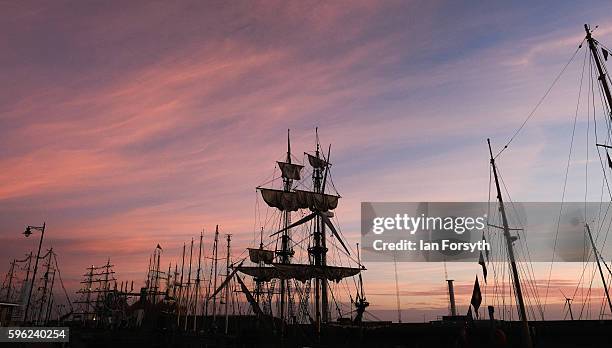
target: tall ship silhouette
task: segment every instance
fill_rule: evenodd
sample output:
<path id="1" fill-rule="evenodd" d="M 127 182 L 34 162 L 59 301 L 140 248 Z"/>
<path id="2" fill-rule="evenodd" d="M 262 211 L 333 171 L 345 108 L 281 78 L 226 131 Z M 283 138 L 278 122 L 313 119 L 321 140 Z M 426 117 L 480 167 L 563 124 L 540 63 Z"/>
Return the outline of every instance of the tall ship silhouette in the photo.
<path id="1" fill-rule="evenodd" d="M 305 153 L 307 167 L 296 163 L 291 150 L 291 145 L 288 131 L 286 158 L 277 162 L 280 176 L 263 186 L 257 187 L 265 204 L 274 211 L 268 224 L 273 229 L 268 236 L 265 227 L 261 228 L 258 248 L 248 248 L 250 266 L 241 263 L 235 268 L 238 272 L 251 278 L 254 284 L 253 296 L 248 296 L 253 312 L 258 314 L 277 317 L 284 324 L 313 324 L 319 333 L 322 326 L 344 317 L 358 322 L 362 320 L 364 311 L 368 304 L 363 293 L 361 273 L 365 268 L 361 265 L 356 252 L 352 252 L 337 226 L 333 221 L 340 198 L 333 185 L 331 174 L 330 145 L 325 156 L 322 151 L 317 131 L 314 153 Z M 353 311 L 340 301 L 350 299 L 349 305 L 355 304 L 357 314 L 352 318 Z M 349 286 L 356 287 L 351 294 L 345 294 Z M 359 276 L 358 281 L 348 282 L 347 278 Z M 239 283 L 244 284 L 237 274 Z M 273 186 L 276 181 L 280 187 Z"/>

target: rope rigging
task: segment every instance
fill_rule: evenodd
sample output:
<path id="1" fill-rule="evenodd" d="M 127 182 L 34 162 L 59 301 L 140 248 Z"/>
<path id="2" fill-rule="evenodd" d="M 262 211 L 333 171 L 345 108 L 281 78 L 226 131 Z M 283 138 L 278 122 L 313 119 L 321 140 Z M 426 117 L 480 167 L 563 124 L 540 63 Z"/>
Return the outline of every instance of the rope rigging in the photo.
<path id="1" fill-rule="evenodd" d="M 534 107 L 519 127 L 513 134 L 508 141 L 503 147 L 495 156 L 494 158 L 499 157 L 509 146 L 522 130 L 529 120 L 533 117 L 540 106 L 544 101 L 566 70 L 573 60 L 578 52 L 582 47 L 586 39 L 583 39 L 571 56 L 570 58 L 562 68 L 544 94 L 538 101 Z"/>
<path id="2" fill-rule="evenodd" d="M 253 227 L 253 245 L 255 249 L 261 247 L 265 248 L 272 246 L 277 253 L 284 248 L 281 239 L 285 238 L 289 243 L 291 264 L 316 265 L 314 250 L 320 247 L 325 248 L 325 263 L 337 267 L 349 267 L 359 262 L 349 253 L 355 249 L 349 243 L 345 243 L 346 240 L 336 215 L 330 215 L 324 225 L 333 224 L 328 231 L 322 246 L 315 246 L 316 232 L 321 222 L 317 219 L 313 219 L 307 209 L 299 209 L 289 215 L 281 209 L 268 209 L 269 203 L 262 195 L 256 194 L 255 223 Z M 312 162 L 315 156 L 304 154 L 302 161 L 295 160 L 294 164 L 300 167 L 301 174 L 296 175 L 292 174 L 290 179 L 280 166 L 275 166 L 272 177 L 259 186 L 258 190 L 264 187 L 291 192 L 298 190 L 317 192 L 324 189 L 326 194 L 339 196 L 330 171 L 319 167 Z M 316 300 L 314 295 L 320 288 L 315 289 L 313 279 L 301 283 L 296 278 L 288 282 L 284 291 L 285 300 L 289 305 L 289 312 L 286 318 L 307 324 L 314 318 L 316 313 L 313 309 Z M 349 284 L 350 280 L 343 276 L 338 283 L 326 281 L 324 285 L 327 293 L 326 312 L 322 314 L 322 320 L 329 320 L 333 311 L 342 318 L 345 305 L 353 305 Z M 279 313 L 288 311 L 280 305 L 282 296 L 276 297 L 283 292 L 282 282 L 273 280 L 266 282 L 268 303 L 264 303 L 264 310 L 269 314 L 273 314 L 269 307 L 275 302 Z M 328 165 L 328 154 L 322 154 L 321 162 Z M 291 230 L 290 235 L 281 234 L 288 226 Z M 301 166 L 300 163 L 310 163 L 313 167 Z M 268 237 L 277 236 L 263 241 L 263 233 Z M 345 293 L 352 300 L 343 301 Z M 357 289 L 357 283 L 353 278 L 353 284 Z M 318 149 L 316 157 L 321 155 Z M 267 204 L 259 203 L 263 199 Z M 319 149 L 318 137 L 316 145 Z M 280 293 L 278 289 L 281 285 Z"/>
<path id="3" fill-rule="evenodd" d="M 509 146 L 533 117 L 576 56 L 584 43 L 588 40 L 590 51 L 585 49 L 579 82 L 578 96 L 574 113 L 569 147 L 563 180 L 561 202 L 557 219 L 552 254 L 547 277 L 543 307 L 539 299 L 533 266 L 529 261 L 530 253 L 525 232 L 519 232 L 525 239 L 525 243 L 520 243 L 520 249 L 527 265 L 520 264 L 519 270 L 527 286 L 526 293 L 533 298 L 543 320 L 544 318 L 552 277 L 552 271 L 558 244 L 559 233 L 569 178 L 569 171 L 574 155 L 575 140 L 579 114 L 584 105 L 586 119 L 584 123 L 586 131 L 585 141 L 584 186 L 584 209 L 585 223 L 594 226 L 593 247 L 589 247 L 584 239 L 582 273 L 574 291 L 574 299 L 580 290 L 582 301 L 580 317 L 591 315 L 593 281 L 597 273 L 591 258 L 592 256 L 598 263 L 603 262 L 607 275 L 607 279 L 601 274 L 604 290 L 612 273 L 600 252 L 605 247 L 612 222 L 609 212 L 612 205 L 612 192 L 606 172 L 612 168 L 608 151 L 612 146 L 611 136 L 612 132 L 612 115 L 607 84 L 610 80 L 607 68 L 602 62 L 599 46 L 608 55 L 610 51 L 603 45 L 591 38 L 587 27 L 587 34 L 537 103 L 508 141 L 494 157 L 499 157 Z M 592 194 L 589 190 L 589 181 L 594 174 L 588 169 L 591 158 L 589 149 L 594 139 L 602 172 L 600 204 L 596 213 L 590 220 L 587 204 L 589 198 Z M 600 110 L 604 114 L 605 144 L 600 144 L 597 114 Z M 494 266 L 494 297 L 498 297 L 499 290 L 504 295 L 504 284 L 498 285 L 497 267 Z M 587 67 L 587 58 L 589 79 L 586 94 L 583 93 L 584 78 Z M 501 180 L 512 207 L 514 206 L 502 177 Z M 607 192 L 611 202 L 603 204 L 603 195 Z M 601 104 L 601 109 L 596 108 L 596 93 Z M 491 180 L 489 180 L 489 206 L 491 203 Z M 600 318 L 603 313 L 603 297 L 599 310 Z M 494 241 L 488 228 L 487 233 L 490 239 Z M 581 285 L 588 281 L 588 289 Z M 582 103 L 582 97 L 586 97 L 586 103 Z M 607 152 L 602 156 L 602 147 Z M 535 313 L 530 305 L 531 315 Z M 502 305 L 506 304 L 502 295 Z M 500 299 L 494 299 L 498 304 Z"/>

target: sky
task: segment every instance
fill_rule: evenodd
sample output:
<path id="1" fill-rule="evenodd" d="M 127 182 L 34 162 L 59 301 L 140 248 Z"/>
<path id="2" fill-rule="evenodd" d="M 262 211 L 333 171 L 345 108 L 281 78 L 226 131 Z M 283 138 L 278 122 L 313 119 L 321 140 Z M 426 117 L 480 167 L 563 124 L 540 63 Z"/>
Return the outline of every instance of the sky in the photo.
<path id="1" fill-rule="evenodd" d="M 36 246 L 35 238 L 26 239 L 20 234 L 26 225 L 47 224 L 44 248 L 55 248 L 68 288 L 75 291 L 86 266 L 112 260 L 119 278 L 143 283 L 149 255 L 158 243 L 164 247 L 164 259 L 175 262 L 183 245 L 203 229 L 209 246 L 215 225 L 232 235 L 236 255 L 253 242 L 258 198 L 255 187 L 265 182 L 286 150 L 286 132 L 290 127 L 293 152 L 313 151 L 315 126 L 325 147 L 331 142 L 334 183 L 343 198 L 336 212 L 344 235 L 352 246 L 359 241 L 359 210 L 361 201 L 487 201 L 489 185 L 488 136 L 499 150 L 518 128 L 585 37 L 583 24 L 600 25 L 594 35 L 603 43 L 612 43 L 611 2 L 522 1 L 499 3 L 484 1 L 268 1 L 129 1 L 53 1 L 0 1 L 0 215 L 0 274 L 4 275 L 12 258 L 21 258 Z M 584 52 L 583 46 L 536 113 L 498 160 L 513 201 L 561 201 Z M 402 263 L 397 265 L 403 321 L 431 320 L 447 311 L 443 265 Z M 586 111 L 580 108 L 565 200 L 600 199 L 599 181 L 585 189 L 585 179 L 600 169 L 585 134 L 591 130 Z M 396 320 L 393 265 L 371 264 L 364 275 L 372 313 Z M 466 310 L 477 265 L 448 265 L 447 273 L 456 280 L 460 310 Z M 568 292 L 584 285 L 577 283 L 583 265 L 565 265 L 552 270 L 553 285 Z M 554 290 L 550 317 L 562 317 L 563 297 Z M 548 278 L 548 265 L 536 265 L 536 282 L 544 284 Z M 601 290 L 596 279 L 592 287 Z"/>

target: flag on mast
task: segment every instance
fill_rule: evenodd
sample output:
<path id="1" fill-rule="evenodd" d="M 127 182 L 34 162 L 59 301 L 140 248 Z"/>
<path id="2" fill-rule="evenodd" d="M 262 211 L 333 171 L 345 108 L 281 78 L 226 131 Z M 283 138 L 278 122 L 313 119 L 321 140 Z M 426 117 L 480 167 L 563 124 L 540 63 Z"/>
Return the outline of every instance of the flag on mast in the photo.
<path id="1" fill-rule="evenodd" d="M 478 278 L 476 277 L 472 296 L 471 301 L 471 305 L 473 306 L 476 313 L 476 317 L 478 320 L 478 310 L 482 302 L 482 297 L 478 280 Z"/>
<path id="2" fill-rule="evenodd" d="M 485 282 L 486 284 L 487 282 L 487 270 L 485 262 L 482 251 L 480 251 L 480 254 L 478 263 L 482 266 L 483 274 Z"/>
<path id="3" fill-rule="evenodd" d="M 489 249 L 487 249 L 489 248 L 485 249 L 485 254 L 487 262 L 489 262 L 490 261 L 489 256 Z M 486 241 L 484 231 L 483 232 L 482 237 L 482 241 L 486 243 Z"/>

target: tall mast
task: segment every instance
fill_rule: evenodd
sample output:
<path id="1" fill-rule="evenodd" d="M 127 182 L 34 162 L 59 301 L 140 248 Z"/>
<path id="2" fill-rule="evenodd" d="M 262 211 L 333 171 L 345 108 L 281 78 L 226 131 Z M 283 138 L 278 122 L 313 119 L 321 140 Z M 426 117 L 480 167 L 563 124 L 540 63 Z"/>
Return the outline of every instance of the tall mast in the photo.
<path id="1" fill-rule="evenodd" d="M 57 264 L 56 265 L 56 266 L 52 268 L 51 285 L 49 289 L 49 293 L 45 315 L 43 325 L 47 325 L 46 324 L 49 320 L 51 314 L 51 310 L 53 305 L 54 300 L 53 296 L 53 292 L 55 276 Z M 50 266 L 51 268 L 51 257 L 54 256 L 52 247 L 49 254 L 49 261 L 48 270 Z"/>
<path id="2" fill-rule="evenodd" d="M 358 323 L 362 322 L 365 311 L 369 304 L 366 300 L 365 294 L 363 286 L 363 279 L 361 273 L 362 266 L 361 262 L 360 255 L 359 243 L 357 243 L 357 259 L 358 265 L 360 269 L 359 274 L 359 283 L 358 292 L 355 300 L 356 314 L 354 322 Z"/>
<path id="3" fill-rule="evenodd" d="M 177 282 L 178 276 L 178 263 L 175 263 L 175 267 L 172 280 L 172 297 L 174 298 L 176 303 L 178 303 L 178 299 L 176 293 Z"/>
<path id="4" fill-rule="evenodd" d="M 321 247 L 320 219 L 317 215 L 315 219 L 315 230 L 313 231 L 314 243 L 313 253 L 314 259 L 314 263 L 317 267 L 321 265 Z M 315 280 L 315 321 L 317 333 L 320 333 L 321 325 L 321 278 L 317 277 Z M 313 167 L 313 175 L 314 191 L 317 192 L 320 188 L 318 184 L 320 177 L 319 169 Z M 319 153 L 318 134 L 317 134 L 316 149 L 316 157 L 319 158 Z"/>
<path id="5" fill-rule="evenodd" d="M 584 26 L 586 33 L 586 39 L 589 45 L 590 50 L 595 61 L 598 71 L 599 75 L 598 79 L 602 85 L 606 99 L 609 109 L 607 110 L 612 110 L 612 95 L 609 88 L 608 83 L 605 72 L 598 54 L 597 49 L 596 42 L 593 38 L 590 31 L 589 27 L 586 23 Z M 612 115 L 608 116 L 612 117 Z"/>
<path id="6" fill-rule="evenodd" d="M 193 237 L 191 240 L 190 252 L 189 265 L 188 277 L 187 282 L 187 290 L 186 297 L 187 297 L 185 305 L 185 323 L 184 328 L 186 332 L 187 329 L 187 323 L 189 318 L 190 300 L 191 275 L 192 271 L 192 267 L 193 245 Z"/>
<path id="7" fill-rule="evenodd" d="M 86 321 L 90 319 L 89 317 L 91 305 L 91 292 L 93 280 L 93 277 L 94 265 L 92 265 L 88 268 L 89 272 L 86 275 L 87 279 L 86 281 L 87 287 L 85 303 L 85 317 L 84 315 L 85 321 Z M 147 288 L 149 285 L 148 280 L 147 282 Z"/>
<path id="8" fill-rule="evenodd" d="M 360 271 L 358 275 L 359 285 L 360 292 L 360 296 L 359 297 L 365 300 L 365 296 L 363 284 L 363 280 L 362 276 L 361 271 Z M 362 264 L 361 263 L 360 254 L 359 243 L 356 244 L 358 245 L 356 245 L 358 265 L 361 270 Z"/>
<path id="9" fill-rule="evenodd" d="M 214 240 L 213 253 L 213 268 L 214 272 L 213 277 L 213 291 L 217 292 L 216 291 L 217 287 L 218 261 L 218 243 L 219 229 L 219 225 L 216 225 L 215 236 Z M 212 309 L 213 313 L 213 324 L 217 324 L 215 323 L 216 315 L 216 294 L 213 294 L 213 305 Z"/>
<path id="10" fill-rule="evenodd" d="M 36 322 L 39 324 L 43 315 L 43 310 L 46 299 L 47 293 L 47 289 L 49 280 L 49 276 L 51 263 L 51 256 L 53 251 L 52 247 L 48 253 L 48 259 L 47 261 L 45 273 L 43 277 L 44 281 L 44 284 L 42 294 L 40 301 L 40 304 L 37 318 Z"/>
<path id="11" fill-rule="evenodd" d="M 586 33 L 586 39 L 589 45 L 590 50 L 597 67 L 599 75 L 598 79 L 602 85 L 608 106 L 608 110 L 612 112 L 612 95 L 608 83 L 607 77 L 601 62 L 597 49 L 596 42 L 593 38 L 589 27 L 586 23 L 584 26 Z M 597 263 L 602 280 L 607 300 L 611 312 L 612 314 L 612 302 L 608 290 L 606 280 L 603 274 L 601 267 L 597 249 L 593 240 L 589 225 L 586 223 L 586 228 L 589 236 Z M 612 118 L 612 114 L 608 116 Z"/>
<path id="12" fill-rule="evenodd" d="M 181 275 L 180 279 L 179 292 L 177 303 L 177 326 L 180 325 L 181 308 L 182 300 L 182 294 L 184 274 L 185 258 L 185 242 L 183 246 L 182 257 Z"/>
<path id="13" fill-rule="evenodd" d="M 283 223 L 284 231 L 281 237 L 281 251 L 276 253 L 280 256 L 280 263 L 285 264 L 291 263 L 290 262 L 291 251 L 289 245 L 289 226 L 291 223 L 291 214 L 289 210 L 283 210 Z M 284 279 L 280 279 L 280 316 L 281 322 L 285 319 L 286 305 L 286 301 L 289 297 L 289 280 Z M 291 164 L 290 130 L 288 128 L 287 137 L 287 146 L 286 163 Z M 283 177 L 283 190 L 286 192 L 290 192 L 293 181 L 292 179 Z"/>
<path id="14" fill-rule="evenodd" d="M 154 299 L 153 303 L 157 303 L 157 298 L 159 291 L 159 287 L 160 263 L 160 259 L 161 249 L 156 248 L 155 253 L 156 251 L 157 256 L 157 260 L 155 274 L 155 286 Z"/>
<path id="15" fill-rule="evenodd" d="M 260 297 L 262 290 L 262 282 L 259 278 L 255 278 L 255 300 L 259 306 L 260 301 Z M 260 235 L 260 244 L 259 249 L 263 251 L 263 232 L 264 228 L 262 227 L 261 226 Z M 260 260 L 258 264 L 261 267 L 263 267 L 265 263 L 264 260 Z"/>
<path id="16" fill-rule="evenodd" d="M 171 262 L 169 262 L 169 263 L 166 280 L 166 298 L 169 298 L 171 295 L 171 289 L 173 289 L 172 283 L 171 268 Z M 120 284 L 123 285 L 123 282 Z"/>
<path id="17" fill-rule="evenodd" d="M 328 299 L 328 282 L 327 278 L 323 277 L 320 279 L 321 285 L 322 318 L 322 322 L 327 322 L 331 319 L 330 317 Z M 324 269 L 327 265 L 327 253 L 328 249 L 326 246 L 326 225 L 323 221 L 323 218 L 319 216 L 319 223 L 321 243 L 321 264 Z M 331 145 L 330 145 L 327 158 L 322 158 L 328 163 L 324 169 L 319 169 L 319 184 L 314 186 L 318 188 L 318 193 L 325 194 L 325 188 L 329 167 L 329 157 L 331 149 Z M 317 131 L 317 158 L 320 158 L 319 140 Z"/>
<path id="18" fill-rule="evenodd" d="M 55 267 L 52 272 L 51 286 L 50 287 L 49 294 L 49 298 L 47 302 L 47 306 L 45 318 L 43 324 L 44 325 L 46 325 L 50 318 L 51 314 L 51 310 L 54 303 L 53 291 L 54 285 L 55 275 L 56 269 L 55 271 Z"/>
<path id="19" fill-rule="evenodd" d="M 104 285 L 102 287 L 103 292 L 98 292 L 96 303 L 96 307 L 99 308 L 101 302 L 103 305 L 106 296 L 110 288 L 109 278 L 111 266 L 110 262 L 110 258 L 107 259 L 107 264 L 101 267 L 102 268 L 104 269 L 103 273 L 104 277 L 104 282 L 103 280 Z"/>
<path id="20" fill-rule="evenodd" d="M 601 267 L 600 260 L 597 249 L 593 240 L 590 228 L 588 224 L 585 224 L 586 228 L 592 247 L 593 251 L 597 264 L 602 281 L 604 288 L 604 290 L 606 297 L 611 313 L 612 313 L 612 301 L 611 301 L 608 289 L 606 280 Z"/>
<path id="21" fill-rule="evenodd" d="M 206 291 L 204 305 L 204 310 L 205 316 L 208 316 L 209 310 L 210 298 L 212 282 L 213 278 L 215 278 L 213 275 L 214 268 L 213 267 L 212 259 L 214 256 L 215 242 L 213 242 L 213 257 L 211 257 L 211 263 L 209 276 L 208 278 Z M 217 289 L 213 289 L 213 291 L 215 290 Z M 216 232 L 215 235 L 217 234 Z"/>
<path id="22" fill-rule="evenodd" d="M 200 235 L 199 246 L 198 266 L 196 278 L 195 301 L 194 308 L 194 312 L 193 331 L 196 331 L 197 314 L 198 308 L 198 302 L 200 285 L 200 281 L 201 263 L 202 250 L 203 230 Z"/>
<path id="23" fill-rule="evenodd" d="M 27 269 L 25 282 L 27 283 L 29 281 L 29 277 L 31 270 L 31 261 L 34 253 L 30 252 L 27 257 L 28 263 Z"/>
<path id="24" fill-rule="evenodd" d="M 6 302 L 10 302 L 10 298 L 12 285 L 12 281 L 14 277 L 14 269 L 17 261 L 15 258 L 11 263 L 11 265 L 8 278 L 9 278 L 7 290 L 5 300 Z"/>
<path id="25" fill-rule="evenodd" d="M 29 284 L 30 278 L 29 278 L 31 270 L 31 266 L 33 254 L 31 251 L 27 257 L 28 263 L 25 281 L 22 284 L 22 290 L 23 292 L 27 291 L 27 287 Z M 26 322 L 25 312 L 22 312 L 23 318 L 22 322 Z M 33 286 L 33 282 L 29 285 Z"/>
<path id="26" fill-rule="evenodd" d="M 497 193 L 497 197 L 500 205 L 499 209 L 502 219 L 504 235 L 506 241 L 514 283 L 515 292 L 519 306 L 519 315 L 521 320 L 523 341 L 525 348 L 532 348 L 532 343 L 524 301 L 519 276 L 515 259 L 513 244 L 513 239 L 511 235 L 505 210 L 502 194 L 499 183 L 497 170 L 490 143 L 490 139 L 487 139 L 490 155 L 490 161 L 493 171 Z"/>
<path id="27" fill-rule="evenodd" d="M 317 277 L 315 280 L 315 319 L 317 332 L 320 332 L 320 328 L 321 322 L 326 322 L 328 318 L 327 280 L 323 277 Z M 313 234 L 314 246 L 311 250 L 314 260 L 315 266 L 321 267 L 325 267 L 326 263 L 326 253 L 327 251 L 325 237 L 325 224 L 321 218 L 323 217 L 316 215 Z M 323 194 L 323 188 L 322 184 L 323 178 L 322 167 L 315 167 L 312 175 L 314 192 Z M 318 128 L 315 129 L 316 137 L 316 146 L 315 157 L 321 161 L 320 146 L 318 135 Z"/>
<path id="28" fill-rule="evenodd" d="M 152 263 L 152 259 L 153 255 L 150 255 L 149 260 L 149 262 L 147 272 L 147 279 L 146 283 L 147 295 L 147 299 L 148 301 L 151 294 L 151 292 L 152 284 L 151 286 L 152 278 L 151 267 Z"/>
<path id="29" fill-rule="evenodd" d="M 228 307 L 230 299 L 230 284 L 228 281 L 225 286 L 225 334 L 228 335 L 229 319 L 229 309 Z M 231 234 L 227 234 L 227 243 L 226 266 L 226 279 L 229 279 L 230 275 L 230 250 Z"/>

